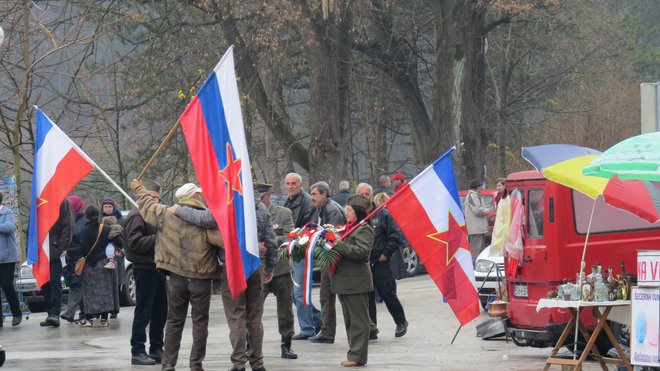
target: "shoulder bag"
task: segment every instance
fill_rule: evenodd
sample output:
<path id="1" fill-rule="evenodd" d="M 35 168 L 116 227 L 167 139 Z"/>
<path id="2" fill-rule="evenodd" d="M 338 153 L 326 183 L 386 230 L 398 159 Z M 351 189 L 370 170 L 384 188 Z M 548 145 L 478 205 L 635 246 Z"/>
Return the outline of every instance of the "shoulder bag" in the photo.
<path id="1" fill-rule="evenodd" d="M 98 242 L 100 238 L 101 232 L 102 234 L 103 224 L 99 225 L 99 229 L 96 240 L 90 249 L 85 257 L 82 257 L 76 261 L 74 269 L 74 271 L 77 276 L 81 276 L 83 274 L 86 262 L 86 259 L 89 255 L 94 249 Z"/>

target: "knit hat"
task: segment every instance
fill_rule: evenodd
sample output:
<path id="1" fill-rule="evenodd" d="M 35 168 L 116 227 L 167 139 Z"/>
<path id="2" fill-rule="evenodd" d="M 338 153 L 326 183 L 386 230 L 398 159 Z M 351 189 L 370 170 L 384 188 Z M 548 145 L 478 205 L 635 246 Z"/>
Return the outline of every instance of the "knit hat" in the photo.
<path id="1" fill-rule="evenodd" d="M 76 195 L 71 195 L 67 198 L 70 203 L 71 203 L 73 210 L 74 214 L 78 214 L 80 212 L 84 209 L 86 205 L 84 200 L 80 197 Z"/>
<path id="2" fill-rule="evenodd" d="M 404 178 L 405 178 L 403 174 L 399 172 L 396 173 L 392 175 L 391 180 L 404 180 Z"/>
<path id="3" fill-rule="evenodd" d="M 193 197 L 196 193 L 201 193 L 202 189 L 194 184 L 192 183 L 186 183 L 178 189 L 177 189 L 175 193 L 175 197 L 180 200 L 188 199 Z"/>
<path id="4" fill-rule="evenodd" d="M 101 206 L 102 207 L 107 204 L 112 205 L 114 209 L 115 207 L 116 209 L 116 204 L 112 198 L 108 196 L 107 196 L 102 199 Z"/>

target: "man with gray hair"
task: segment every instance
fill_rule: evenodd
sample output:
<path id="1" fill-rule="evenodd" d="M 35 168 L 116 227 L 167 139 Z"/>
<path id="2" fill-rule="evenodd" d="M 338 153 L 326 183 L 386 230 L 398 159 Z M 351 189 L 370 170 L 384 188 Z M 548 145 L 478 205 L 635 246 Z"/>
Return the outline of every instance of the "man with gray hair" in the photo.
<path id="1" fill-rule="evenodd" d="M 323 325 L 320 332 L 314 336 L 309 338 L 310 342 L 321 343 L 334 343 L 336 327 L 336 309 L 335 311 L 336 295 L 331 290 L 331 284 L 329 272 L 322 270 L 321 275 L 320 300 L 322 309 L 323 321 Z M 322 181 L 314 184 L 310 189 L 312 201 L 318 212 L 317 224 L 322 225 L 327 224 L 338 225 L 342 225 L 346 224 L 346 218 L 340 205 L 330 198 L 330 192 L 328 183 Z"/>
<path id="2" fill-rule="evenodd" d="M 349 182 L 345 180 L 343 180 L 339 182 L 339 189 L 337 193 L 338 194 L 333 195 L 332 198 L 336 202 L 343 207 L 346 205 L 346 201 L 349 196 L 351 195 Z"/>

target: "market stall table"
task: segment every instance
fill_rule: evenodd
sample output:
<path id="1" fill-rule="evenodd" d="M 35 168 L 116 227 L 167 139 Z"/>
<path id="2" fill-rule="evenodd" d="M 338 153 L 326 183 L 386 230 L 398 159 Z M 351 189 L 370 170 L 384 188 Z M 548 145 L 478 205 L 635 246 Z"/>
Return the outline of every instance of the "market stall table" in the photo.
<path id="1" fill-rule="evenodd" d="M 608 370 L 607 364 L 618 364 L 625 365 L 629 371 L 633 370 L 631 363 L 621 348 L 618 341 L 607 324 L 607 319 L 613 308 L 629 309 L 631 301 L 614 301 L 596 302 L 574 301 L 567 301 L 551 299 L 541 299 L 538 303 L 537 308 L 537 312 L 544 308 L 566 308 L 570 310 L 571 314 L 571 318 L 566 326 L 546 363 L 544 370 L 548 370 L 553 364 L 575 366 L 573 370 L 581 370 L 582 365 L 590 353 L 599 361 L 603 370 Z M 587 339 L 587 343 L 579 359 L 575 359 L 555 358 L 559 350 L 564 344 L 565 340 L 575 331 L 573 326 L 577 323 L 580 332 L 585 339 Z M 598 351 L 594 345 L 599 334 L 603 329 L 622 359 L 609 358 L 602 356 Z M 592 333 L 579 321 L 578 312 L 578 308 L 584 308 L 591 307 L 592 311 L 598 322 Z"/>

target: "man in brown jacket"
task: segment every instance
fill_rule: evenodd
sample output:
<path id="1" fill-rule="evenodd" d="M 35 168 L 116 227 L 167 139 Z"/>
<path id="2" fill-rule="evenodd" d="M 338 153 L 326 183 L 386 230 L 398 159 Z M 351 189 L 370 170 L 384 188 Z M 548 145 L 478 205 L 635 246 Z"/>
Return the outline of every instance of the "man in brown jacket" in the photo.
<path id="1" fill-rule="evenodd" d="M 157 228 L 156 250 L 154 259 L 157 269 L 168 272 L 170 278 L 168 288 L 168 315 L 164 343 L 164 352 L 161 371 L 173 371 L 177 362 L 182 333 L 185 323 L 189 302 L 191 307 L 193 341 L 189 364 L 191 370 L 203 370 L 202 363 L 205 357 L 207 339 L 212 279 L 219 277 L 218 248 L 224 246 L 219 231 L 215 229 L 204 229 L 185 222 L 168 211 L 168 207 L 157 203 L 137 179 L 132 181 L 131 188 L 137 197 L 140 213 L 146 222 Z M 175 194 L 181 206 L 202 210 L 206 209 L 202 200 L 201 188 L 191 183 L 187 183 L 178 189 Z"/>

